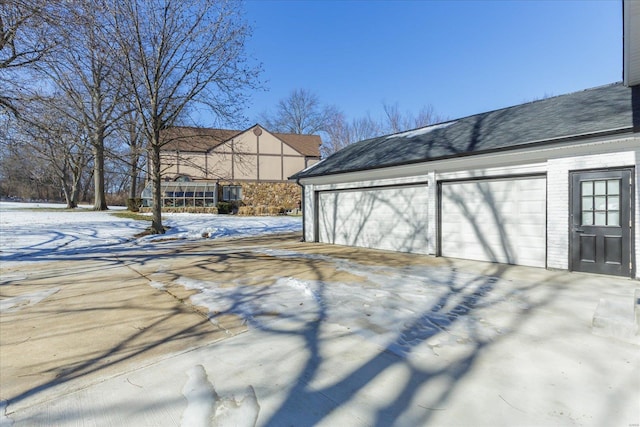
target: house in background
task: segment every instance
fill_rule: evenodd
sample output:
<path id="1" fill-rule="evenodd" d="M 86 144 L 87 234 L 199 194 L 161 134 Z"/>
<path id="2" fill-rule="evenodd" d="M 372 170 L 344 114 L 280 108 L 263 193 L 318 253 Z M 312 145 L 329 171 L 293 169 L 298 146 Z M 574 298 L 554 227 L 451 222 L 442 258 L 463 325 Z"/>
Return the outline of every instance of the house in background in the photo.
<path id="1" fill-rule="evenodd" d="M 299 207 L 301 196 L 300 187 L 286 179 L 291 175 L 320 161 L 321 138 L 316 135 L 305 135 L 273 133 L 257 124 L 243 131 L 186 127 L 172 127 L 162 133 L 161 171 L 164 182 L 162 183 L 163 207 L 215 207 L 220 202 L 227 202 L 235 208 L 241 206 L 291 210 Z M 144 204 L 149 207 L 152 197 L 152 187 L 149 183 L 142 194 Z"/>
<path id="2" fill-rule="evenodd" d="M 303 186 L 304 239 L 310 241 L 494 262 L 640 278 L 637 262 L 640 258 L 640 184 L 638 172 L 640 159 L 640 2 L 624 1 L 624 82 L 604 86 L 475 115 L 409 131 L 362 141 L 346 147 L 318 164 L 290 177 Z"/>

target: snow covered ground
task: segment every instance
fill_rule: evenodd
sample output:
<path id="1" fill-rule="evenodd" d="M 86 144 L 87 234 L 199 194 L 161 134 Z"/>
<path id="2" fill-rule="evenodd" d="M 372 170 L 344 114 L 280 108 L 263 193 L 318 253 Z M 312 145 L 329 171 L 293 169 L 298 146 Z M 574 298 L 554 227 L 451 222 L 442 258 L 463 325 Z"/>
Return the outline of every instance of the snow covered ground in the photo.
<path id="1" fill-rule="evenodd" d="M 6 266 L 11 262 L 58 260 L 75 256 L 82 250 L 83 256 L 90 254 L 97 255 L 126 248 L 164 244 L 173 239 L 184 239 L 193 240 L 207 238 L 242 237 L 285 232 L 296 232 L 301 230 L 301 218 L 285 216 L 271 217 L 243 217 L 224 215 L 194 214 L 184 214 L 176 213 L 163 215 L 163 225 L 171 228 L 164 234 L 134 240 L 133 236 L 149 226 L 147 222 L 115 217 L 111 212 L 124 209 L 116 207 L 107 212 L 93 212 L 88 205 L 72 212 L 65 210 L 65 205 L 44 203 L 26 203 L 0 202 L 0 261 Z"/>
<path id="2" fill-rule="evenodd" d="M 640 357 L 639 346 L 592 334 L 590 321 L 605 284 L 607 292 L 633 294 L 631 281 L 548 272 L 524 268 L 522 276 L 483 275 L 455 267 L 369 265 L 333 256 L 249 245 L 242 250 L 279 260 L 318 261 L 359 278 L 353 281 L 310 280 L 273 271 L 259 278 L 264 287 L 239 277 L 230 284 L 181 275 L 167 284 L 158 279 L 149 284 L 157 289 L 178 285 L 197 291 L 191 298 L 195 305 L 206 307 L 214 324 L 222 314 L 236 314 L 250 326 L 248 332 L 181 354 L 66 395 L 49 403 L 13 410 L 0 401 L 0 425 L 81 425 L 90 421 L 94 425 L 347 426 L 487 425 L 547 425 L 630 426 L 640 424 Z M 166 223 L 173 228 L 165 236 L 134 241 L 130 238 L 148 225 L 98 212 L 56 212 L 28 210 L 0 203 L 2 263 L 58 259 L 78 252 L 126 250 L 132 245 L 177 244 L 165 238 L 201 239 L 204 232 L 214 236 L 246 236 L 301 229 L 300 218 L 245 218 L 202 215 L 168 215 Z M 15 310 L 28 305 L 2 302 L 0 310 Z M 33 305 L 49 296 L 38 294 Z"/>

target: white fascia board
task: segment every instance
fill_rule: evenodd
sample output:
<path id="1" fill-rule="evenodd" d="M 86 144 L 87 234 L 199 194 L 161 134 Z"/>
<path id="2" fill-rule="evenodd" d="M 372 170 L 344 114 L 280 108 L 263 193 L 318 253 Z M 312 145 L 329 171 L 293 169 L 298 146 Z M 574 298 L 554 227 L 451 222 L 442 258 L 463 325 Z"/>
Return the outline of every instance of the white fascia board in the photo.
<path id="1" fill-rule="evenodd" d="M 623 0 L 623 83 L 627 86 L 631 86 L 640 85 L 640 1 L 634 0 Z"/>
<path id="2" fill-rule="evenodd" d="M 401 183 L 409 183 L 425 179 L 430 172 L 445 173 L 465 172 L 492 169 L 496 171 L 502 168 L 505 172 L 514 168 L 521 169 L 526 165 L 531 166 L 531 173 L 545 172 L 535 163 L 543 163 L 552 158 L 568 157 L 592 154 L 609 153 L 616 151 L 640 151 L 640 134 L 613 137 L 599 137 L 590 139 L 589 142 L 565 142 L 542 147 L 526 148 L 468 156 L 383 168 L 305 178 L 300 179 L 301 185 L 327 185 L 335 188 L 350 184 L 350 187 L 368 183 L 378 182 L 382 185 Z"/>

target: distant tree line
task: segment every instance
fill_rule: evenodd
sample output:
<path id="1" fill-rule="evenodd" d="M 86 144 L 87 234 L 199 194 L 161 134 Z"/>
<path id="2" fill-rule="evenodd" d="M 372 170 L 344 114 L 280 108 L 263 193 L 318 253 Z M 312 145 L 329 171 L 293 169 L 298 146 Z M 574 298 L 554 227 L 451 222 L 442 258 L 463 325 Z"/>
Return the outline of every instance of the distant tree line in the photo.
<path id="1" fill-rule="evenodd" d="M 316 94 L 305 89 L 294 89 L 289 95 L 278 102 L 274 110 L 263 112 L 260 116 L 260 122 L 271 131 L 287 133 L 308 134 L 320 134 L 322 138 L 321 155 L 326 157 L 352 143 L 374 137 L 413 129 L 444 121 L 445 119 L 437 114 L 431 105 L 424 105 L 417 114 L 407 111 L 402 111 L 397 103 L 390 104 L 382 101 L 382 115 L 378 118 L 372 117 L 370 113 L 348 120 L 344 113 L 335 105 L 322 103 Z"/>

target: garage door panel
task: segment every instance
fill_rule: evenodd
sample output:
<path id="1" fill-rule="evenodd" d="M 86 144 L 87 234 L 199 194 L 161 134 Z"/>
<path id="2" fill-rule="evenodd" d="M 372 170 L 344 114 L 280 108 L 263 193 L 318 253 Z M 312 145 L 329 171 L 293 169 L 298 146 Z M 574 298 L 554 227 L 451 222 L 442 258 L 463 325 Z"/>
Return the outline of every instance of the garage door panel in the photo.
<path id="1" fill-rule="evenodd" d="M 427 253 L 427 228 L 428 224 L 427 211 L 427 190 L 425 186 L 414 186 L 410 187 L 401 187 L 321 192 L 318 197 L 318 238 L 320 242 L 380 249 L 409 252 Z"/>
<path id="2" fill-rule="evenodd" d="M 524 265 L 544 267 L 546 263 L 546 179 L 542 177 L 530 177 L 526 178 L 442 183 L 441 199 L 441 255 L 446 256 L 478 260 Z"/>

